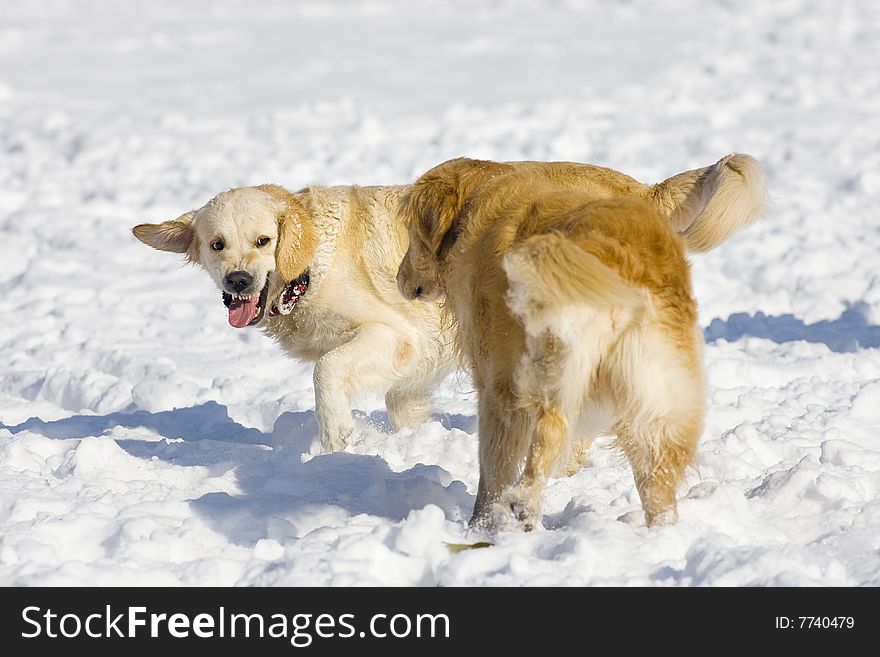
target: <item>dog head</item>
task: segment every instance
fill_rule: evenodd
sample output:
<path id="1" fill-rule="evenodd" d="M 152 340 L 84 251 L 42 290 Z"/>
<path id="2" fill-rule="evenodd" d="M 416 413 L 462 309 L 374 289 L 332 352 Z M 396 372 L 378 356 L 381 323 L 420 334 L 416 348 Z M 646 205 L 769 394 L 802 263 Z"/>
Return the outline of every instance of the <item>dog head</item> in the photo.
<path id="1" fill-rule="evenodd" d="M 144 243 L 159 250 L 185 254 L 188 260 L 203 267 L 222 291 L 230 325 L 239 328 L 258 324 L 263 318 L 274 282 L 274 294 L 303 271 L 314 254 L 314 240 L 304 221 L 305 211 L 292 194 L 274 184 L 259 187 L 237 188 L 220 194 L 200 209 L 186 213 L 176 219 L 157 224 L 141 224 L 132 229 L 135 236 Z"/>
<path id="2" fill-rule="evenodd" d="M 417 180 L 402 201 L 401 212 L 409 226 L 409 247 L 399 267 L 397 277 L 398 289 L 405 298 L 432 302 L 444 295 L 443 272 L 450 252 L 465 228 L 467 199 L 482 183 L 507 169 L 508 165 L 487 161 L 458 158 L 434 167 Z"/>

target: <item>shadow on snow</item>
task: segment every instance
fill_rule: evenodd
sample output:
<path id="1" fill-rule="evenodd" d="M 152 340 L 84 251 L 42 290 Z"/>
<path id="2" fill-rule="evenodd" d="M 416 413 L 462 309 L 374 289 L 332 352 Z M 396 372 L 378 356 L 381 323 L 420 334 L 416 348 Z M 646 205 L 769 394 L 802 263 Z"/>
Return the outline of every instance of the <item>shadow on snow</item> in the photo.
<path id="1" fill-rule="evenodd" d="M 795 341 L 804 341 L 824 344 L 834 352 L 854 352 L 861 348 L 880 348 L 880 326 L 870 324 L 868 318 L 869 306 L 865 303 L 860 301 L 847 308 L 838 319 L 821 321 L 811 324 L 807 324 L 790 314 L 778 316 L 768 316 L 761 312 L 751 315 L 744 313 L 732 314 L 726 321 L 716 317 L 704 331 L 705 342 L 709 343 L 722 339 L 734 341 L 746 336 L 764 338 L 779 343 Z"/>
<path id="2" fill-rule="evenodd" d="M 135 438 L 116 438 L 117 445 L 133 456 L 149 460 L 157 458 L 177 466 L 205 466 L 212 476 L 220 476 L 233 469 L 239 493 L 212 492 L 190 501 L 192 508 L 213 527 L 237 544 L 251 546 L 264 537 L 281 541 L 293 539 L 337 516 L 342 523 L 347 515 L 365 514 L 401 521 L 410 511 L 435 503 L 452 522 L 468 517 L 474 501 L 463 482 L 452 479 L 448 472 L 436 465 L 419 464 L 397 473 L 380 456 L 337 453 L 319 455 L 303 463 L 302 457 L 318 435 L 314 411 L 282 413 L 269 434 L 243 426 L 230 418 L 226 407 L 212 401 L 193 407 L 153 413 L 142 411 L 94 416 L 77 416 L 49 422 L 33 418 L 14 426 L 0 425 L 13 433 L 28 431 L 59 440 L 100 436 L 115 427 L 146 428 L 167 440 L 139 440 Z M 474 418 L 437 416 L 444 426 L 470 426 Z M 388 420 L 380 413 L 371 422 L 380 425 Z"/>

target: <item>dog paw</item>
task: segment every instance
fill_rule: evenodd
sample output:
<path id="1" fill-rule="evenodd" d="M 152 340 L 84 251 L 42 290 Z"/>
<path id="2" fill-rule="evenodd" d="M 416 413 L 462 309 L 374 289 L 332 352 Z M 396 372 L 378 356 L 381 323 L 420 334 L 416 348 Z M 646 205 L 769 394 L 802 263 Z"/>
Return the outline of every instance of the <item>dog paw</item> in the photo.
<path id="1" fill-rule="evenodd" d="M 566 463 L 562 473 L 566 477 L 570 477 L 576 474 L 582 469 L 591 466 L 592 464 L 588 454 L 591 443 L 590 439 L 571 443 Z"/>
<path id="2" fill-rule="evenodd" d="M 354 430 L 353 426 L 326 431 L 321 431 L 320 435 L 322 448 L 327 453 L 343 451 L 347 445 L 350 437 Z"/>
<path id="3" fill-rule="evenodd" d="M 529 532 L 541 527 L 540 507 L 528 496 L 517 490 L 504 494 L 500 500 L 493 505 L 492 521 L 496 531 L 508 531 Z"/>
<path id="4" fill-rule="evenodd" d="M 516 502 L 510 504 L 510 512 L 518 524 L 520 531 L 529 532 L 535 528 L 534 514 L 529 511 L 525 504 Z"/>
<path id="5" fill-rule="evenodd" d="M 662 511 L 651 513 L 645 509 L 645 520 L 648 527 L 658 527 L 676 524 L 678 520 L 678 513 L 676 507 L 672 507 Z"/>

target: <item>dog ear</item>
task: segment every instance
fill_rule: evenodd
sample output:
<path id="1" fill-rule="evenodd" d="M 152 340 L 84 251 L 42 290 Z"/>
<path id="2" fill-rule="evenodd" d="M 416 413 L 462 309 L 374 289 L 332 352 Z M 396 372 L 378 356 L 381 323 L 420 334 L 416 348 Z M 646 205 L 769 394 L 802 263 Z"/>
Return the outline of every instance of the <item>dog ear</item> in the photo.
<path id="1" fill-rule="evenodd" d="M 465 202 L 478 186 L 492 176 L 505 169 L 507 165 L 489 161 L 459 158 L 445 162 L 430 170 L 419 178 L 403 200 L 402 211 L 409 224 L 439 259 L 456 241 L 462 228 L 461 212 Z"/>
<path id="2" fill-rule="evenodd" d="M 297 271 L 298 265 L 296 255 L 299 249 L 301 223 L 297 219 L 296 214 L 289 209 L 278 217 L 278 237 L 276 245 L 275 258 L 276 271 L 286 283 L 296 278 L 303 270 Z"/>
<path id="3" fill-rule="evenodd" d="M 277 185 L 260 185 L 260 189 L 279 201 L 282 208 L 278 216 L 278 235 L 275 252 L 275 271 L 287 283 L 295 279 L 303 273 L 314 258 L 317 247 L 317 238 L 312 222 L 308 220 L 309 216 L 308 211 L 299 201 L 296 195 Z"/>
<path id="4" fill-rule="evenodd" d="M 175 219 L 158 224 L 142 224 L 132 228 L 133 235 L 142 242 L 158 250 L 179 253 L 187 253 L 194 239 L 194 231 L 192 227 L 192 220 L 196 211 L 190 211 Z"/>

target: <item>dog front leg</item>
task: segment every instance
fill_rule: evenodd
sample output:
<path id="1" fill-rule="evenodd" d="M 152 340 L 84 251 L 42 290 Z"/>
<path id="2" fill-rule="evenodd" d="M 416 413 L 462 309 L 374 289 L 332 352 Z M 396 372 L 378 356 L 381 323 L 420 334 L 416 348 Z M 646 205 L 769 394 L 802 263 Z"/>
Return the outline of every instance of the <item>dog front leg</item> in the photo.
<path id="1" fill-rule="evenodd" d="M 532 421 L 529 412 L 523 409 L 515 409 L 510 402 L 503 404 L 492 397 L 491 393 L 480 396 L 478 414 L 480 479 L 470 526 L 495 531 L 497 527 L 493 508 L 505 490 L 515 484 L 520 475 L 521 465 L 526 455 Z"/>
<path id="2" fill-rule="evenodd" d="M 314 370 L 315 410 L 321 443 L 325 453 L 343 450 L 354 428 L 348 396 L 345 389 L 345 372 L 335 355 L 338 349 L 328 353 L 318 361 Z"/>
<path id="3" fill-rule="evenodd" d="M 314 383 L 316 398 L 316 414 L 322 446 L 327 453 L 344 449 L 354 428 L 351 412 L 351 400 L 358 395 L 371 390 L 385 392 L 401 377 L 394 367 L 395 354 L 399 349 L 400 338 L 396 332 L 388 326 L 376 324 L 361 327 L 350 341 L 329 352 L 319 359 L 314 370 Z"/>

